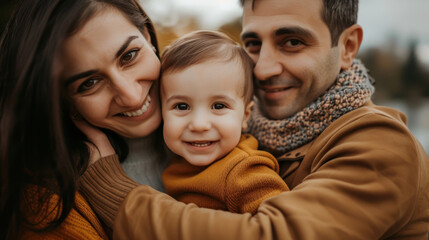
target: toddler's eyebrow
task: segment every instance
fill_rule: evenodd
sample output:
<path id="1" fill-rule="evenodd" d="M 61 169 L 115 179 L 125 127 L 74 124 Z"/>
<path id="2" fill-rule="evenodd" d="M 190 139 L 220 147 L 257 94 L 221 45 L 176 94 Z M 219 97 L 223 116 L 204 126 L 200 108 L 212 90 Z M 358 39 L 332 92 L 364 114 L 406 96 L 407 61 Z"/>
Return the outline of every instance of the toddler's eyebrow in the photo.
<path id="1" fill-rule="evenodd" d="M 182 95 L 178 95 L 177 94 L 169 96 L 166 100 L 167 104 L 169 101 L 176 100 L 188 100 L 189 98 L 188 96 Z"/>

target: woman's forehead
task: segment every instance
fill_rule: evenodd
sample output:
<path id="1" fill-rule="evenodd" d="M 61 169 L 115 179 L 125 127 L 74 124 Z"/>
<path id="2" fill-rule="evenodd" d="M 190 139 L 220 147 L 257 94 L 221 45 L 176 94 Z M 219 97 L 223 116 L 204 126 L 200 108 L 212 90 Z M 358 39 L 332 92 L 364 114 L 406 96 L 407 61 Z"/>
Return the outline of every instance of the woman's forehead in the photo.
<path id="1" fill-rule="evenodd" d="M 121 48 L 130 38 L 133 42 L 137 41 L 141 42 L 146 41 L 137 27 L 133 24 L 118 10 L 114 8 L 104 8 L 92 17 L 75 33 L 67 38 L 62 45 L 58 59 L 59 65 L 63 66 L 63 71 L 70 72 L 79 72 L 87 68 L 91 68 L 105 64 L 109 64 L 114 61 L 117 53 Z"/>

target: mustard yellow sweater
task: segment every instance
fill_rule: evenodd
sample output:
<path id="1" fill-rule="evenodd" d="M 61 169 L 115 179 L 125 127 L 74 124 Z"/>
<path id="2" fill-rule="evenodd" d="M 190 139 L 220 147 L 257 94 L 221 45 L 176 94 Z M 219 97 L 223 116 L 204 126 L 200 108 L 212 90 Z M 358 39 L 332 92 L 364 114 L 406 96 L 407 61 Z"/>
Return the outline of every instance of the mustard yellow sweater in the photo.
<path id="1" fill-rule="evenodd" d="M 59 208 L 57 204 L 59 198 L 58 195 L 53 195 L 46 201 L 39 203 L 38 198 L 46 190 L 35 186 L 31 186 L 25 190 L 25 199 L 21 205 L 27 222 L 22 225 L 20 231 L 19 239 L 28 239 L 35 240 L 39 239 L 54 240 L 74 240 L 78 239 L 93 240 L 108 239 L 108 238 L 99 220 L 82 195 L 78 192 L 76 192 L 75 199 L 75 205 L 70 212 L 68 216 L 60 226 L 50 231 L 40 232 L 36 231 L 45 228 L 49 222 L 56 218 Z M 36 211 L 41 205 L 41 211 Z"/>
<path id="2" fill-rule="evenodd" d="M 174 157 L 171 162 L 169 167 L 163 172 L 163 181 L 167 193 L 180 201 L 187 203 L 194 203 L 200 207 L 225 210 L 240 213 L 246 212 L 255 213 L 261 202 L 265 199 L 285 191 L 289 190 L 282 178 L 278 175 L 279 167 L 277 160 L 268 152 L 257 150 L 258 146 L 257 140 L 251 135 L 246 134 L 241 137 L 239 144 L 225 157 L 216 161 L 208 166 L 195 166 L 190 164 L 184 159 L 180 157 Z"/>

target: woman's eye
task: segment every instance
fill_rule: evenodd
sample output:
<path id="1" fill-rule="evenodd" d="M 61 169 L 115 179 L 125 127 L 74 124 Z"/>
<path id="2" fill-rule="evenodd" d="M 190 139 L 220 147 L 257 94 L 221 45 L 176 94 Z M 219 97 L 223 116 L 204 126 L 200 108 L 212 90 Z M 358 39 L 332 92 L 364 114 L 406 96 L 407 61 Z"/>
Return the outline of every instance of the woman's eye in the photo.
<path id="1" fill-rule="evenodd" d="M 121 57 L 120 62 L 121 65 L 125 65 L 133 61 L 135 58 L 139 50 L 132 50 L 126 53 Z"/>
<path id="2" fill-rule="evenodd" d="M 93 88 L 100 80 L 94 79 L 89 79 L 85 81 L 78 87 L 78 92 L 84 92 L 89 90 Z"/>
<path id="3" fill-rule="evenodd" d="M 216 103 L 214 104 L 213 104 L 212 108 L 216 110 L 218 110 L 223 109 L 228 107 L 224 104 L 220 103 Z"/>
<path id="4" fill-rule="evenodd" d="M 175 109 L 183 111 L 185 110 L 189 110 L 190 108 L 188 104 L 184 103 L 179 103 L 175 105 Z"/>

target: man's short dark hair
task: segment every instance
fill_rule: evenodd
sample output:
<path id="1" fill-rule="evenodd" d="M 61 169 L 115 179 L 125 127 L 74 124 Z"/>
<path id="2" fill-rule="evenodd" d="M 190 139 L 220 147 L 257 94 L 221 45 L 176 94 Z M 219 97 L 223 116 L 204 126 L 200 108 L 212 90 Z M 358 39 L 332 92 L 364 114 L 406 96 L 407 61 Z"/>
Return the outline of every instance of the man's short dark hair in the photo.
<path id="1" fill-rule="evenodd" d="M 321 15 L 323 20 L 327 25 L 330 31 L 332 46 L 337 46 L 339 38 L 343 31 L 357 22 L 358 6 L 359 0 L 322 0 L 324 5 L 322 9 Z M 243 6 L 246 1 L 252 1 L 253 5 L 255 0 L 239 0 Z"/>

